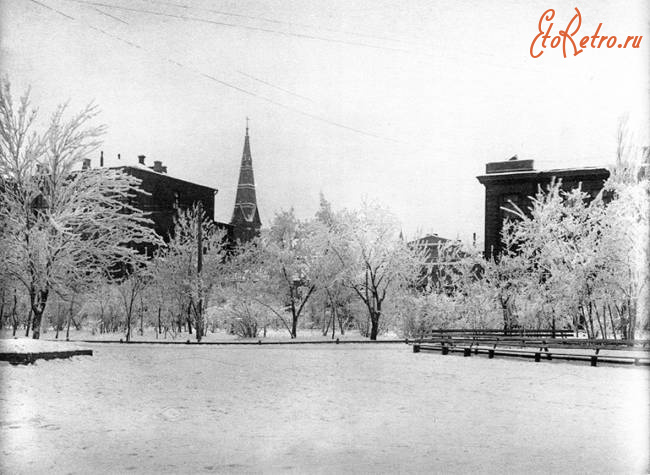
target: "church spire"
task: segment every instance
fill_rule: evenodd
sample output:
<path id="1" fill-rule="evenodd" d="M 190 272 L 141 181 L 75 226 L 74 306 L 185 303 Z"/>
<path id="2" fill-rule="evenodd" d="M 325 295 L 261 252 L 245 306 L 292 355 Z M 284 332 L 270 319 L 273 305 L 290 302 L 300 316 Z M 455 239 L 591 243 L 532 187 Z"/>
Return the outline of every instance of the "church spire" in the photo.
<path id="1" fill-rule="evenodd" d="M 249 128 L 249 119 L 246 117 L 246 131 L 238 184 L 234 210 L 231 222 L 233 226 L 233 236 L 236 241 L 245 242 L 249 241 L 259 234 L 261 223 L 257 206 L 254 177 L 252 163 L 252 157 L 250 149 Z"/>

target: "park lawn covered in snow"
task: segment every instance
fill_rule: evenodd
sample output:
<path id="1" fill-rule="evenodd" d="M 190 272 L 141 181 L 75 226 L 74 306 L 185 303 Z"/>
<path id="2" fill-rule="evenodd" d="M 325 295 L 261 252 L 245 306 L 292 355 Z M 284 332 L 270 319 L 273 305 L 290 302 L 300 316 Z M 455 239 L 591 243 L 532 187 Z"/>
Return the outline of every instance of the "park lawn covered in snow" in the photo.
<path id="1" fill-rule="evenodd" d="M 39 362 L 29 366 L 0 365 L 2 384 L 0 407 L 0 473 L 186 473 L 209 472 L 378 473 L 645 473 L 648 469 L 648 369 L 600 367 L 552 362 L 548 363 L 413 353 L 408 345 L 363 345 L 220 347 L 89 344 L 96 356 Z"/>

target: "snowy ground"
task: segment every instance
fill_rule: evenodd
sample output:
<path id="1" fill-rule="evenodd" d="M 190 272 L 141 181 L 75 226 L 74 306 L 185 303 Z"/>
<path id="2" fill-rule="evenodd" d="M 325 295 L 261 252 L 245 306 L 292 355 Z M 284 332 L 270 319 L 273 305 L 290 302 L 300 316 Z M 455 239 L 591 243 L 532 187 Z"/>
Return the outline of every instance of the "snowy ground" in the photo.
<path id="1" fill-rule="evenodd" d="M 40 362 L 29 366 L 0 365 L 2 384 L 0 404 L 0 473 L 122 473 L 281 472 L 304 473 L 645 473 L 648 469 L 648 369 L 520 361 L 412 353 L 407 345 L 345 345 L 278 347 L 208 347 L 87 344 L 96 356 Z"/>

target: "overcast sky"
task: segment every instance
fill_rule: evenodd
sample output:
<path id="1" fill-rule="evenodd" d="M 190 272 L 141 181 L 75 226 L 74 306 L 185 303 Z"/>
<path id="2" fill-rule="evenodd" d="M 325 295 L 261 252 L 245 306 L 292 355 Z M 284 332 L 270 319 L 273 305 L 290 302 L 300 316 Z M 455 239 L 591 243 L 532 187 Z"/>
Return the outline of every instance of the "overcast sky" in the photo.
<path id="1" fill-rule="evenodd" d="M 94 100 L 103 110 L 99 120 L 109 126 L 103 148 L 108 165 L 115 165 L 118 152 L 125 163 L 136 163 L 138 154 L 147 154 L 147 163 L 163 160 L 171 175 L 217 188 L 216 219 L 229 222 L 234 203 L 246 118 L 250 116 L 250 133 L 259 208 L 263 224 L 268 224 L 277 210 L 294 207 L 299 217 L 308 218 L 316 211 L 321 190 L 336 208 L 357 208 L 363 199 L 378 201 L 396 213 L 408 237 L 431 231 L 445 237 L 469 239 L 474 231 L 482 240 L 484 190 L 475 177 L 483 172 L 485 163 L 509 158 L 534 159 L 538 169 L 610 165 L 614 160 L 617 120 L 627 112 L 639 144 L 648 144 L 649 1 L 590 1 L 280 0 L 1 0 L 0 66 L 11 82 L 16 95 L 31 84 L 33 101 L 45 115 L 67 99 L 75 110 Z M 536 60 L 528 53 L 544 10 L 556 8 L 552 37 L 575 15 L 574 6 L 581 11 L 582 24 L 576 38 L 593 34 L 601 22 L 600 35 L 643 35 L 640 48 L 586 48 L 580 55 L 563 58 L 561 49 L 548 49 Z"/>

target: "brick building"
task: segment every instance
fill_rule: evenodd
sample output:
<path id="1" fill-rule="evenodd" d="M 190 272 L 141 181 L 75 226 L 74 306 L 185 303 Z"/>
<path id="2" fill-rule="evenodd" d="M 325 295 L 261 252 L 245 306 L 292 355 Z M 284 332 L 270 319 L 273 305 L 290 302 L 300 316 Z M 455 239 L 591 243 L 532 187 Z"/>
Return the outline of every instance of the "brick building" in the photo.
<path id="1" fill-rule="evenodd" d="M 215 196 L 218 192 L 218 189 L 175 178 L 167 174 L 167 167 L 162 165 L 162 161 L 154 161 L 154 165 L 149 167 L 145 163 L 145 156 L 141 154 L 138 158 L 138 164 L 113 167 L 141 180 L 140 187 L 146 193 L 139 193 L 131 199 L 133 205 L 148 214 L 148 218 L 152 220 L 155 232 L 167 241 L 174 226 L 174 218 L 179 209 L 187 209 L 200 202 L 208 219 L 214 220 Z M 217 227 L 226 230 L 228 239 L 232 240 L 232 228 L 229 224 L 216 222 Z M 103 155 L 100 159 L 100 166 L 103 166 Z"/>
<path id="2" fill-rule="evenodd" d="M 511 202 L 515 204 L 525 212 L 528 208 L 529 197 L 535 196 L 539 189 L 543 189 L 550 184 L 553 179 L 558 179 L 562 181 L 562 188 L 568 190 L 581 186 L 583 191 L 587 193 L 593 198 L 602 190 L 604 183 L 610 176 L 608 169 L 591 167 L 574 168 L 539 171 L 533 168 L 533 160 L 518 160 L 516 156 L 506 161 L 486 163 L 486 173 L 477 177 L 478 181 L 485 186 L 485 230 L 484 253 L 487 259 L 499 253 L 502 247 L 501 238 L 501 231 L 503 222 L 510 214 L 506 209 L 511 206 Z"/>

